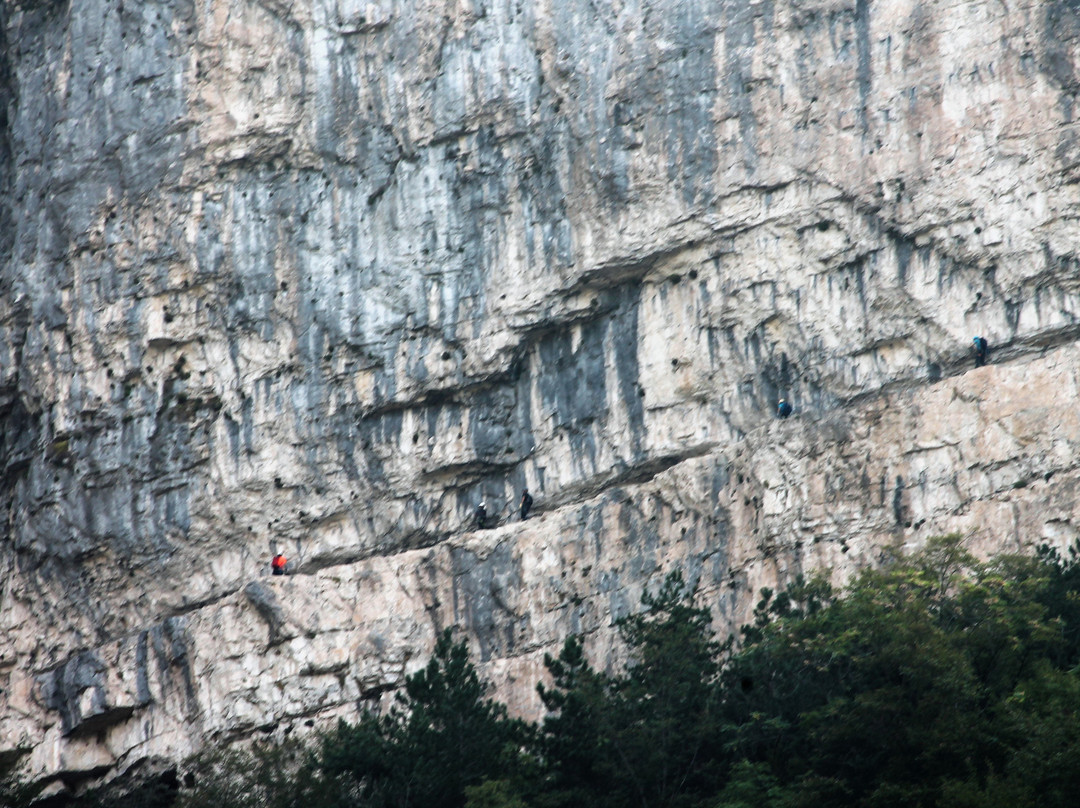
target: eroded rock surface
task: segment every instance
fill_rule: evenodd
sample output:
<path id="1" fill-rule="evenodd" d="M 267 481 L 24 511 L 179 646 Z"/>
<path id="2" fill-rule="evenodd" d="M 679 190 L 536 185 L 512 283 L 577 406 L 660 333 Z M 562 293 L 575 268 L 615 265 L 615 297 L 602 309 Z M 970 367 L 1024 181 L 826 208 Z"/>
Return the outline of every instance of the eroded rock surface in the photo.
<path id="1" fill-rule="evenodd" d="M 180 758 L 208 742 L 293 726 L 299 731 L 377 702 L 425 659 L 440 628 L 459 625 L 486 674 L 516 711 L 535 717 L 543 653 L 580 631 L 598 665 L 620 659 L 611 625 L 672 567 L 685 569 L 727 629 L 747 618 L 757 589 L 819 566 L 843 577 L 944 531 L 963 530 L 982 553 L 1077 539 L 1080 364 L 1080 142 L 1076 138 L 1080 13 L 1071 3 L 804 0 L 701 2 L 242 0 L 159 2 L 8 0 L 0 5 L 0 690 L 0 751 L 26 754 L 30 771 L 75 788 L 146 762 Z M 974 370 L 969 341 L 977 333 L 991 340 L 991 365 Z M 536 495 L 535 516 L 523 524 L 512 517 L 523 485 Z M 471 511 L 483 498 L 499 525 L 474 532 Z M 281 549 L 294 574 L 271 579 L 267 561 Z M 781 394 L 796 405 L 788 421 L 771 416 Z"/>

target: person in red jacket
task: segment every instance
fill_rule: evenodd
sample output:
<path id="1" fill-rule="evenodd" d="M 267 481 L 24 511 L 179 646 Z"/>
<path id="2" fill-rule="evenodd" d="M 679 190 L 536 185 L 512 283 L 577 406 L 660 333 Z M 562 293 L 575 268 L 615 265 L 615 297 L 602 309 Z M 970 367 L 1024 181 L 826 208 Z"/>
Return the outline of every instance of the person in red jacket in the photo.
<path id="1" fill-rule="evenodd" d="M 272 575 L 284 575 L 287 561 L 285 555 L 278 553 L 273 556 L 271 564 L 272 564 Z"/>

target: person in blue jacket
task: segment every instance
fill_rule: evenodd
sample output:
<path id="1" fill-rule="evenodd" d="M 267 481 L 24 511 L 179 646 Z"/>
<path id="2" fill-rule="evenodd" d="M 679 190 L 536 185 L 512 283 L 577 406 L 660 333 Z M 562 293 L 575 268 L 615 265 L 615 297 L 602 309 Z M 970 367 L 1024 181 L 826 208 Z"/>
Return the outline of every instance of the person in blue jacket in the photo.
<path id="1" fill-rule="evenodd" d="M 778 418 L 785 419 L 791 415 L 793 411 L 792 405 L 783 398 L 781 398 L 778 403 L 776 413 Z"/>
<path id="2" fill-rule="evenodd" d="M 986 364 L 989 348 L 987 340 L 980 336 L 973 337 L 973 345 L 975 353 L 975 367 L 980 367 Z"/>

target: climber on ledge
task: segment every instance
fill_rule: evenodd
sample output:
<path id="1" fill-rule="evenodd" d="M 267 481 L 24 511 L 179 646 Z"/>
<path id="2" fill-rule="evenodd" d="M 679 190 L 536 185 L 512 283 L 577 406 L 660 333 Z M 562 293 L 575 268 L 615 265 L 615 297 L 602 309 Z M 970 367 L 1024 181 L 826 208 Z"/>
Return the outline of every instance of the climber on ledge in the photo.
<path id="1" fill-rule="evenodd" d="M 526 488 L 524 488 L 522 494 L 520 502 L 520 513 L 522 521 L 526 520 L 533 503 L 533 499 Z"/>
<path id="2" fill-rule="evenodd" d="M 792 406 L 784 398 L 780 398 L 777 407 L 776 414 L 779 419 L 786 419 L 792 414 L 793 410 Z"/>
<path id="3" fill-rule="evenodd" d="M 973 337 L 973 343 L 975 354 L 975 367 L 977 368 L 986 364 L 989 348 L 987 340 L 980 336 Z"/>
<path id="4" fill-rule="evenodd" d="M 475 518 L 477 529 L 485 529 L 487 517 L 486 505 L 484 501 L 480 502 L 475 511 Z"/>
<path id="5" fill-rule="evenodd" d="M 273 557 L 271 562 L 273 575 L 284 575 L 287 562 L 286 557 L 280 553 L 276 553 Z"/>

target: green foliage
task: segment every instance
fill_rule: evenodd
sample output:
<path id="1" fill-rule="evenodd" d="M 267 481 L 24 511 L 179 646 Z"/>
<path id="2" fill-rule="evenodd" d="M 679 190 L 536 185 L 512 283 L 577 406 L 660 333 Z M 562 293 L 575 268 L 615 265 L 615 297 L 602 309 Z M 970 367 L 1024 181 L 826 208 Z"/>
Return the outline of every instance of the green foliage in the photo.
<path id="1" fill-rule="evenodd" d="M 713 640 L 710 611 L 695 604 L 693 592 L 686 593 L 681 575 L 677 572 L 668 577 L 656 597 L 646 591 L 643 600 L 645 611 L 625 618 L 617 624 L 632 653 L 632 663 L 624 676 L 613 680 L 611 689 L 609 737 L 620 764 L 616 771 L 621 781 L 634 787 L 626 789 L 624 805 L 669 806 L 688 804 L 689 796 L 710 789 L 717 776 L 713 762 L 721 741 L 716 731 L 720 696 L 715 685 L 719 676 L 720 645 Z"/>
<path id="2" fill-rule="evenodd" d="M 743 760 L 733 766 L 728 779 L 715 804 L 715 808 L 791 808 L 796 805 L 791 793 L 780 785 L 779 781 L 766 764 L 750 762 Z"/>
<path id="3" fill-rule="evenodd" d="M 297 808 L 320 804 L 326 793 L 303 746 L 297 741 L 288 740 L 282 743 L 260 743 L 246 749 L 208 749 L 188 760 L 185 769 L 185 776 L 192 785 L 182 790 L 175 804 L 177 808 Z"/>
<path id="4" fill-rule="evenodd" d="M 764 628 L 774 621 L 780 619 L 792 620 L 815 615 L 834 601 L 835 595 L 831 585 L 825 577 L 819 575 L 807 580 L 800 574 L 786 589 L 777 594 L 767 587 L 761 590 L 761 598 L 755 608 L 753 623 L 740 629 L 744 642 L 755 642 L 762 638 Z"/>
<path id="5" fill-rule="evenodd" d="M 558 659 L 545 654 L 545 664 L 554 681 L 551 689 L 538 684 L 539 695 L 550 714 L 545 720 L 541 743 L 542 755 L 550 770 L 547 779 L 545 805 L 583 805 L 601 781 L 610 779 L 603 753 L 601 739 L 605 730 L 602 723 L 605 715 L 608 679 L 593 670 L 588 664 L 579 638 L 571 636 L 566 640 Z"/>
<path id="6" fill-rule="evenodd" d="M 1015 742 L 1003 766 L 983 780 L 970 778 L 948 782 L 943 787 L 942 804 L 976 808 L 1031 806 L 1050 808 L 1065 808 L 1076 804 L 1076 795 L 1080 793 L 1080 678 L 1075 671 L 1056 671 L 1044 661 L 1039 662 L 1030 678 L 1020 682 L 1006 700 L 999 722 L 1011 729 Z"/>
<path id="7" fill-rule="evenodd" d="M 930 541 L 925 551 L 884 571 L 866 572 L 851 585 L 846 596 L 815 612 L 758 621 L 753 636 L 725 670 L 730 744 L 737 757 L 766 765 L 781 783 L 796 787 L 800 802 L 823 806 L 951 804 L 944 798 L 959 799 L 957 782 L 974 794 L 1010 770 L 1034 731 L 1020 718 L 1031 710 L 1016 710 L 1015 697 L 1022 682 L 1041 682 L 1049 670 L 1047 660 L 1066 657 L 1060 621 L 1047 618 L 1048 583 L 1064 574 L 1046 561 L 1010 558 L 979 565 L 963 548 L 957 535 Z"/>
<path id="8" fill-rule="evenodd" d="M 603 676 L 587 666 L 579 640 L 568 639 L 558 659 L 545 659 L 554 681 L 552 689 L 539 689 L 545 704 L 553 713 L 544 723 L 544 758 L 549 770 L 548 786 L 537 804 L 556 806 L 590 805 L 605 806 L 673 806 L 693 804 L 693 795 L 709 791 L 717 780 L 716 753 L 720 746 L 717 718 L 720 645 L 713 640 L 709 610 L 696 606 L 679 573 L 668 576 L 658 594 L 644 593 L 645 612 L 622 619 L 617 626 L 634 659 L 623 676 Z"/>
<path id="9" fill-rule="evenodd" d="M 489 780 L 477 786 L 469 786 L 465 788 L 466 808 L 528 808 L 528 804 L 517 794 L 512 784 L 506 780 Z"/>
<path id="10" fill-rule="evenodd" d="M 1060 644 L 1052 658 L 1056 666 L 1063 669 L 1073 668 L 1080 664 L 1080 542 L 1069 547 L 1067 560 L 1062 558 L 1058 551 L 1043 545 L 1038 551 L 1041 572 L 1046 575 L 1045 584 L 1038 593 L 1039 602 L 1046 607 L 1048 621 L 1053 621 L 1060 632 Z"/>
<path id="11" fill-rule="evenodd" d="M 354 726 L 341 722 L 334 732 L 325 737 L 318 754 L 318 770 L 338 788 L 337 804 L 355 806 L 453 808 L 465 805 L 465 787 L 480 785 L 522 765 L 518 759 L 530 736 L 526 724 L 508 718 L 504 706 L 485 699 L 486 688 L 470 662 L 464 642 L 455 644 L 448 630 L 438 638 L 433 658 L 423 670 L 408 678 L 398 702 L 385 717 L 367 716 Z"/>
<path id="12" fill-rule="evenodd" d="M 173 777 L 176 772 L 167 772 L 163 775 L 151 778 L 134 784 L 111 784 L 90 790 L 79 797 L 76 801 L 78 808 L 172 808 L 177 800 L 177 785 Z"/>

